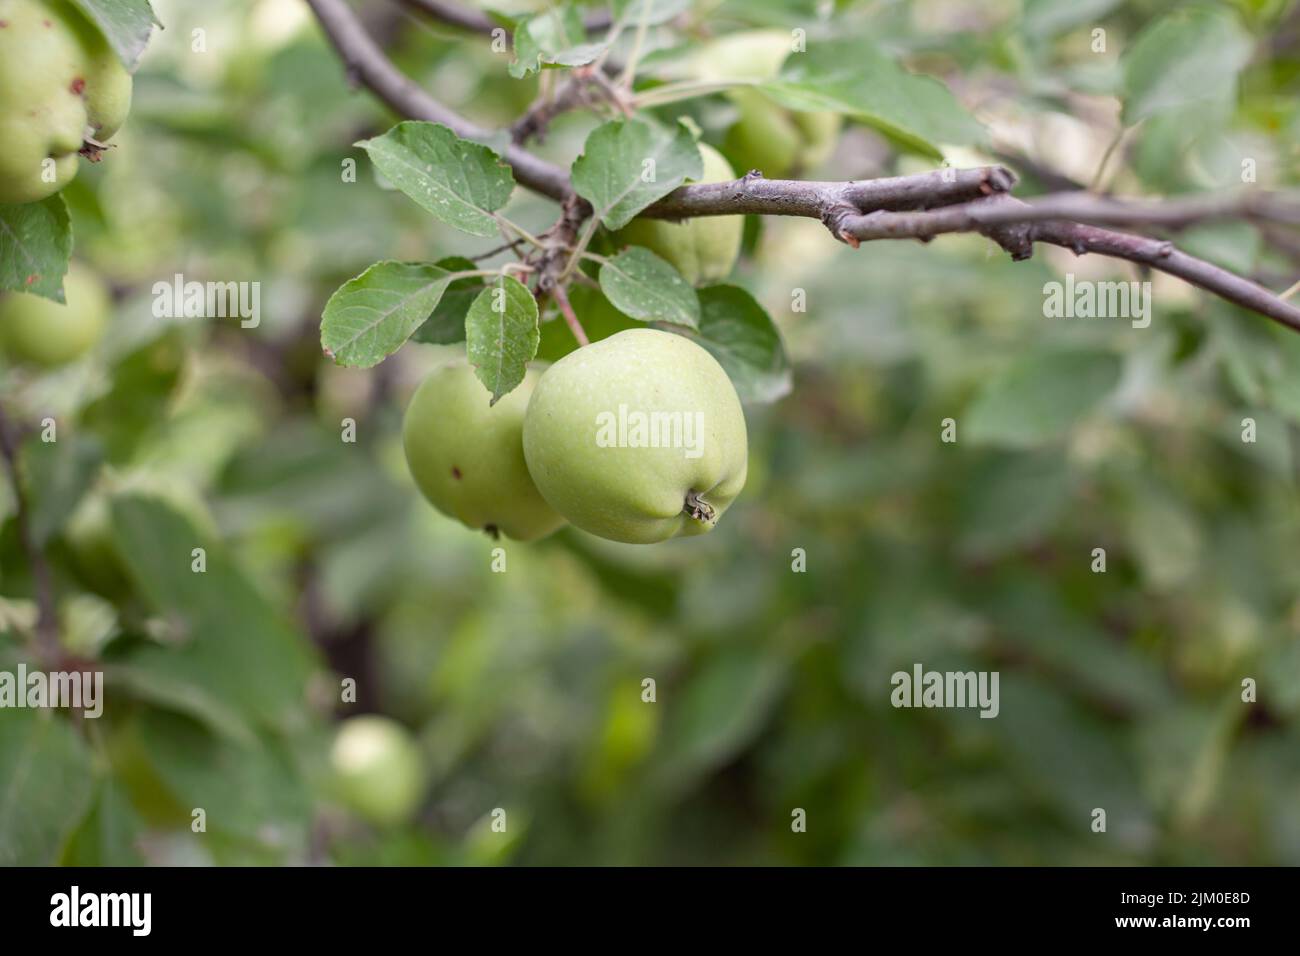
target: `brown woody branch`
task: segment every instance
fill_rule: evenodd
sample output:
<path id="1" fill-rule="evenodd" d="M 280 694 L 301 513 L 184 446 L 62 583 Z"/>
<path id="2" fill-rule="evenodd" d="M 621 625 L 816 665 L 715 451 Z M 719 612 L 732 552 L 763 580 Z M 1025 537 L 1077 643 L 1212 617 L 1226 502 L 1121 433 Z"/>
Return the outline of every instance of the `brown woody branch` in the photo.
<path id="1" fill-rule="evenodd" d="M 1052 194 L 1027 203 L 1007 195 L 1016 180 L 1008 170 L 997 166 L 965 170 L 942 170 L 916 176 L 847 182 L 768 181 L 754 172 L 732 182 L 684 185 L 644 211 L 642 216 L 672 219 L 735 214 L 782 215 L 819 218 L 835 237 L 853 246 L 873 239 L 929 239 L 945 233 L 974 232 L 992 239 L 1017 259 L 1029 258 L 1037 241 L 1065 247 L 1080 255 L 1090 252 L 1135 262 L 1179 277 L 1226 300 L 1300 331 L 1300 310 L 1255 283 L 1176 249 L 1171 242 L 1099 228 L 1099 223 L 1174 229 L 1213 219 L 1238 218 L 1278 226 L 1300 225 L 1300 198 L 1260 192 L 1162 201 L 1126 202 L 1079 192 Z M 344 0 L 307 0 L 355 81 L 365 85 L 401 116 L 442 123 L 464 138 L 492 143 L 494 134 L 448 109 L 398 71 L 365 33 Z M 511 142 L 502 151 L 521 185 L 571 206 L 569 215 L 590 216 L 590 206 L 573 195 L 567 172 Z"/>

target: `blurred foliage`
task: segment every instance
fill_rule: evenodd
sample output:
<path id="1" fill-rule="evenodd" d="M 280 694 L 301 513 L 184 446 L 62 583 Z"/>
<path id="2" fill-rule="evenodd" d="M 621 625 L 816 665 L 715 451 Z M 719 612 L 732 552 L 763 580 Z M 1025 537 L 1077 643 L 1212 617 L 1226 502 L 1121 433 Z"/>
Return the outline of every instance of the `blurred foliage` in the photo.
<path id="1" fill-rule="evenodd" d="M 337 369 L 320 355 L 316 326 L 328 292 L 373 260 L 475 255 L 495 245 L 449 232 L 377 181 L 353 142 L 385 131 L 393 120 L 368 94 L 350 92 L 339 64 L 297 0 L 154 1 L 163 24 L 143 59 L 132 116 L 107 162 L 83 170 L 69 191 L 78 255 L 115 286 L 113 332 L 85 362 L 45 376 L 0 367 L 0 397 L 14 418 L 58 420 L 58 443 L 23 447 L 36 528 L 54 570 L 65 664 L 103 669 L 108 699 L 103 719 L 0 710 L 0 863 L 813 864 L 1300 864 L 1300 338 L 1158 276 L 1150 329 L 1114 320 L 1044 320 L 1042 285 L 1071 270 L 1090 278 L 1145 278 L 1115 263 L 1046 252 L 1014 264 L 975 237 L 847 249 L 812 221 L 754 223 L 738 278 L 775 316 L 795 364 L 793 394 L 750 410 L 750 483 L 715 534 L 647 547 L 614 545 L 568 529 L 536 545 L 506 544 L 507 572 L 493 573 L 491 542 L 434 513 L 415 493 L 400 453 L 400 410 L 423 374 L 459 347 L 415 343 L 372 371 Z M 940 77 L 977 114 L 1031 195 L 1051 172 L 1086 183 L 1116 132 L 1126 86 L 1124 56 L 1172 5 L 1154 0 L 882 3 L 730 0 L 695 4 L 684 31 L 652 30 L 649 63 L 670 62 L 676 44 L 749 25 L 807 26 L 811 35 L 869 35 L 908 65 Z M 1158 195 L 1232 187 L 1250 155 L 1263 185 L 1300 186 L 1300 7 L 1292 0 L 1211 3 L 1253 53 L 1215 66 L 1234 81 L 1214 103 L 1165 104 L 1128 133 L 1107 174 L 1117 193 Z M 363 3 L 369 26 L 416 81 L 482 123 L 507 124 L 535 97 L 538 77 L 513 80 L 486 42 L 419 19 L 397 3 Z M 427 795 L 409 826 L 370 828 L 332 800 L 326 763 L 335 720 L 374 711 L 408 726 L 428 763 Z M 0 497 L 0 671 L 35 664 L 33 582 L 7 486 Z M 890 674 L 919 662 L 931 670 L 999 670 L 1000 715 L 890 707 Z M 262 283 L 262 323 L 154 318 L 150 288 L 175 276 Z M 1249 227 L 1208 226 L 1188 240 L 1251 274 L 1294 278 L 1295 265 Z M 932 167 L 855 126 L 816 178 L 852 178 Z M 570 162 L 594 121 L 577 113 L 556 122 L 541 152 Z M 554 219 L 554 205 L 518 190 L 508 214 L 537 231 Z M 729 117 L 718 96 L 681 105 L 716 143 Z M 356 680 L 357 703 L 339 703 L 340 679 Z M 1259 681 L 1259 702 L 1240 702 L 1244 677 Z M 1092 808 L 1107 809 L 1107 833 L 1090 831 Z M 206 573 L 191 573 L 192 548 L 205 547 Z M 1090 50 L 1095 25 L 1106 28 L 1106 53 Z M 957 442 L 939 441 L 944 418 L 956 420 Z M 356 420 L 357 443 L 340 441 L 343 419 Z M 791 311 L 791 290 L 806 290 L 808 311 Z M 807 811 L 807 833 L 791 832 L 795 807 Z M 190 831 L 194 807 L 205 809 L 207 832 Z M 1241 441 L 1243 418 L 1259 425 L 1255 443 Z M 1106 549 L 1106 573 L 1093 573 L 1093 548 Z"/>

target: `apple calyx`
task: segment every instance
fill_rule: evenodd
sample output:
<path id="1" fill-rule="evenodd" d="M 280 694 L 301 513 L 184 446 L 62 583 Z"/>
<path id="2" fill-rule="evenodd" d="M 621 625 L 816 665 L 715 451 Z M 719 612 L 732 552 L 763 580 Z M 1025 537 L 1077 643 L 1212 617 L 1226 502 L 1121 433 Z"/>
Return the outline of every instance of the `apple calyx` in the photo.
<path id="1" fill-rule="evenodd" d="M 714 523 L 716 519 L 716 510 L 702 498 L 701 494 L 691 489 L 686 495 L 683 511 L 693 519 L 710 524 Z"/>

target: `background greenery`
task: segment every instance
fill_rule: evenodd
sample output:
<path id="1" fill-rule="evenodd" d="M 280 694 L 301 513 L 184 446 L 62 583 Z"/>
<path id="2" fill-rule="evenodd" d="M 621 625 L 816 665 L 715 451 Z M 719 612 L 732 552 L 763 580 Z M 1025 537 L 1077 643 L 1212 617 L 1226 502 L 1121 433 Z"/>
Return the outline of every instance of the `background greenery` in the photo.
<path id="1" fill-rule="evenodd" d="M 0 399 L 29 419 L 57 415 L 61 440 L 23 451 L 57 584 L 65 648 L 106 671 L 110 697 L 103 720 L 0 711 L 0 863 L 221 863 L 1300 864 L 1300 430 L 1300 337 L 1157 276 L 1154 323 L 1044 319 L 1042 283 L 1061 276 L 1136 278 L 1125 266 L 1051 251 L 1017 264 L 975 236 L 847 249 L 812 221 L 755 221 L 737 276 L 773 313 L 795 364 L 793 393 L 750 410 L 750 484 L 713 535 L 645 547 L 615 545 L 572 531 L 508 551 L 508 572 L 491 573 L 491 541 L 437 515 L 412 489 L 398 433 L 405 397 L 450 350 L 413 343 L 372 371 L 338 369 L 319 354 L 318 319 L 328 293 L 376 259 L 433 259 L 492 247 L 441 228 L 402 195 L 381 188 L 353 141 L 385 131 L 395 117 L 346 86 L 339 63 L 298 1 L 156 3 L 161 22 L 136 81 L 136 104 L 114 152 L 68 188 L 79 257 L 110 279 L 118 293 L 112 332 L 90 359 L 44 377 L 0 366 Z M 1043 169 L 1087 183 L 1112 136 L 1123 98 L 1121 55 L 1178 3 L 917 1 L 836 4 L 836 36 L 870 35 L 901 61 L 939 77 L 992 128 L 1029 194 L 1054 184 Z M 1300 179 L 1300 38 L 1294 1 L 1220 3 L 1252 43 L 1215 102 L 1157 103 L 1113 159 L 1109 185 L 1127 196 L 1222 190 L 1239 184 L 1241 156 L 1257 157 L 1261 184 L 1295 187 Z M 428 794 L 410 825 L 373 829 L 333 802 L 325 765 L 334 721 L 361 711 L 389 714 L 413 730 L 429 762 Z M 487 44 L 373 1 L 366 20 L 400 65 L 448 104 L 485 123 L 508 124 L 536 95 L 536 77 L 515 81 Z M 889 675 L 912 667 L 1001 671 L 1001 714 L 891 708 Z M 173 277 L 261 282 L 263 324 L 152 317 L 151 285 Z M 31 583 L 4 488 L 0 501 L 0 667 L 30 660 Z M 1250 226 L 1195 229 L 1185 244 L 1283 289 L 1296 273 Z M 695 6 L 688 37 L 761 24 L 814 27 L 820 4 L 738 1 Z M 816 178 L 855 178 L 933 168 L 857 126 Z M 568 163 L 596 119 L 576 113 L 557 122 L 541 151 Z M 554 205 L 518 190 L 507 214 L 536 230 L 554 219 Z M 683 106 L 719 142 L 726 102 L 714 97 Z M 1159 55 L 1213 72 L 1215 51 L 1162 42 Z M 359 704 L 337 705 L 339 676 L 358 680 Z M 206 575 L 188 570 L 195 538 L 209 547 Z M 1241 678 L 1259 681 L 1259 703 L 1240 703 Z M 89 562 L 70 545 L 80 534 L 102 548 Z M 208 832 L 190 833 L 189 808 L 206 808 Z M 939 442 L 940 421 L 958 419 L 958 443 Z M 1090 29 L 1105 26 L 1108 53 L 1090 52 Z M 507 837 L 487 826 L 495 807 L 508 811 Z M 640 702 L 642 678 L 657 679 L 658 703 Z M 1108 810 L 1108 833 L 1090 831 L 1092 808 Z M 1243 417 L 1260 423 L 1257 443 L 1240 441 Z M 357 444 L 340 441 L 340 421 L 357 420 Z M 791 573 L 791 549 L 807 551 L 807 573 Z M 1089 571 L 1095 547 L 1107 549 L 1107 573 Z M 345 157 L 358 160 L 357 182 L 339 181 Z M 791 311 L 791 289 L 807 290 L 808 312 Z M 807 810 L 807 833 L 790 831 L 793 808 Z M 192 29 L 206 30 L 206 53 L 191 51 Z"/>

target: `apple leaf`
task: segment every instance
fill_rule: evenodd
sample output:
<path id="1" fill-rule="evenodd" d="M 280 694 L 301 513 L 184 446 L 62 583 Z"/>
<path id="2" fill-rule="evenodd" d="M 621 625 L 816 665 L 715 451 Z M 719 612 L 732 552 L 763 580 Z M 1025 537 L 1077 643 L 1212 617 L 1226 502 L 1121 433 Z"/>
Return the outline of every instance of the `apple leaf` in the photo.
<path id="1" fill-rule="evenodd" d="M 309 644 L 214 536 L 171 501 L 151 493 L 131 492 L 113 496 L 110 507 L 112 533 L 132 582 L 151 611 L 165 618 L 185 638 L 171 647 L 144 641 L 113 661 L 117 665 L 136 669 L 138 682 L 150 687 L 152 700 L 162 699 L 160 687 L 180 691 L 187 685 L 202 689 L 209 698 L 200 711 L 214 716 L 234 712 L 247 724 L 287 729 L 301 724 L 300 704 L 309 678 L 318 663 Z M 193 549 L 204 548 L 205 571 L 192 571 Z"/>
<path id="2" fill-rule="evenodd" d="M 617 120 L 598 126 L 587 138 L 583 152 L 572 165 L 572 177 L 575 191 L 592 204 L 596 215 L 608 229 L 622 228 L 641 211 L 679 186 L 687 179 L 698 180 L 703 174 L 702 161 L 695 138 L 684 124 L 666 127 L 640 120 Z"/>
<path id="3" fill-rule="evenodd" d="M 154 25 L 161 25 L 154 13 L 148 0 L 72 0 L 73 4 L 100 29 L 119 59 L 128 70 L 134 70 L 148 42 Z"/>
<path id="4" fill-rule="evenodd" d="M 395 352 L 432 313 L 452 280 L 452 273 L 435 265 L 384 261 L 374 265 L 336 290 L 325 306 L 321 327 L 322 348 L 340 365 L 369 368 Z"/>
<path id="5" fill-rule="evenodd" d="M 88 810 L 94 794 L 93 756 L 69 720 L 49 709 L 9 709 L 0 723 L 0 866 L 48 866 L 56 863 L 62 844 Z"/>
<path id="6" fill-rule="evenodd" d="M 743 402 L 774 402 L 791 390 L 790 363 L 776 326 L 761 305 L 745 289 L 727 285 L 715 285 L 698 290 L 701 309 L 699 333 L 695 340 L 713 355 L 728 373 Z"/>
<path id="7" fill-rule="evenodd" d="M 539 342 L 538 313 L 537 303 L 529 289 L 513 277 L 502 276 L 495 280 L 476 297 L 469 309 L 465 322 L 468 357 L 478 378 L 492 394 L 491 406 L 521 383 L 525 375 L 527 363 L 536 355 Z"/>
<path id="8" fill-rule="evenodd" d="M 538 14 L 521 18 L 514 31 L 513 40 L 515 59 L 509 66 L 510 75 L 517 79 L 536 72 L 544 65 L 566 66 L 571 67 L 592 63 L 609 44 L 588 42 L 582 12 L 573 5 L 564 4 Z"/>
<path id="9" fill-rule="evenodd" d="M 643 247 L 633 246 L 604 263 L 600 269 L 599 282 L 602 290 L 611 303 L 622 312 L 636 319 L 665 322 L 694 329 L 699 328 L 700 308 L 699 299 L 694 289 L 671 264 Z"/>
<path id="10" fill-rule="evenodd" d="M 1252 42 L 1236 15 L 1224 9 L 1193 6 L 1175 10 L 1157 21 L 1136 37 L 1122 58 L 1125 94 L 1122 119 L 1126 126 L 1165 111 L 1206 101 L 1232 100 L 1238 74 L 1251 57 Z"/>
<path id="11" fill-rule="evenodd" d="M 398 124 L 381 136 L 354 144 L 365 149 L 378 170 L 390 183 L 443 223 L 476 236 L 489 237 L 498 235 L 499 227 L 493 213 L 509 200 L 514 184 L 512 172 L 493 150 L 481 144 L 462 139 L 446 126 L 427 122 L 407 121 Z"/>
<path id="12" fill-rule="evenodd" d="M 984 141 L 985 130 L 938 79 L 908 72 L 866 38 L 854 37 L 811 43 L 806 52 L 788 55 L 777 78 L 757 87 L 789 109 L 801 111 L 830 111 L 842 113 L 869 125 L 918 153 L 942 159 L 940 144 L 964 145 Z"/>
<path id="13" fill-rule="evenodd" d="M 1061 438 L 1068 429 L 1115 388 L 1120 378 L 1121 362 L 1113 353 L 1099 351 L 1072 351 L 1046 355 L 1033 354 L 1016 362 L 1000 374 L 986 381 L 968 409 L 965 419 L 966 436 L 973 442 L 1014 447 L 1028 447 Z"/>
<path id="14" fill-rule="evenodd" d="M 484 288 L 484 278 L 476 276 L 467 276 L 451 282 L 430 316 L 412 335 L 412 340 L 432 344 L 451 344 L 466 340 L 465 319 L 471 304 Z M 479 268 L 473 261 L 463 257 L 454 256 L 438 260 L 434 265 L 452 272 L 471 271 Z"/>
<path id="15" fill-rule="evenodd" d="M 16 205 L 0 204 L 0 290 L 27 292 L 63 303 L 62 279 L 66 272 L 72 249 L 72 235 L 68 211 L 62 196 L 54 195 L 40 202 Z"/>
<path id="16" fill-rule="evenodd" d="M 1029 37 L 1040 39 L 1052 37 L 1083 24 L 1095 22 L 1119 4 L 1120 0 L 1026 0 L 1022 17 L 1022 28 Z"/>
<path id="17" fill-rule="evenodd" d="M 103 445 L 91 435 L 72 435 L 68 440 L 48 442 L 33 439 L 24 446 L 23 462 L 29 477 L 31 502 L 30 532 L 37 545 L 43 546 L 60 528 L 97 477 L 104 457 Z"/>

